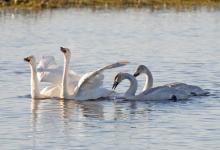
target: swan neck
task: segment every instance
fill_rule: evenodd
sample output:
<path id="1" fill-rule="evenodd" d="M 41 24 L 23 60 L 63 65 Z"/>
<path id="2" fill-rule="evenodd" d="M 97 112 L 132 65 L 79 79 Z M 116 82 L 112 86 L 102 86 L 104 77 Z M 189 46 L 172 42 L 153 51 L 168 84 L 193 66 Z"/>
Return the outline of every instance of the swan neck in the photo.
<path id="1" fill-rule="evenodd" d="M 126 75 L 126 79 L 128 79 L 130 83 L 129 89 L 125 92 L 125 95 L 126 97 L 135 96 L 136 90 L 137 92 L 137 88 L 138 84 L 137 86 L 137 81 L 132 75 L 128 74 Z"/>
<path id="2" fill-rule="evenodd" d="M 60 97 L 62 98 L 66 98 L 70 95 L 68 95 L 68 90 L 67 92 L 68 88 L 67 89 L 68 80 L 69 66 L 69 64 L 70 58 L 68 58 L 64 57 L 64 67 L 63 71 L 62 84 L 62 88 Z"/>
<path id="3" fill-rule="evenodd" d="M 37 75 L 37 71 L 35 63 L 34 65 L 30 65 L 31 67 L 31 94 L 32 98 L 40 98 L 41 97 L 40 93 L 38 80 Z"/>
<path id="4" fill-rule="evenodd" d="M 146 79 L 145 82 L 144 87 L 142 91 L 148 90 L 149 89 L 153 87 L 153 77 L 151 72 L 149 71 L 151 70 L 146 69 L 144 73 Z"/>

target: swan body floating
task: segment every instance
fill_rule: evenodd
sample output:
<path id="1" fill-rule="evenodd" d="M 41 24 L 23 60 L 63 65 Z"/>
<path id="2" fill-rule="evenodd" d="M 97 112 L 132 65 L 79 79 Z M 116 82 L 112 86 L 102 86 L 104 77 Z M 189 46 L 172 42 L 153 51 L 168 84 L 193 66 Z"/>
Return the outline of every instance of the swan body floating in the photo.
<path id="1" fill-rule="evenodd" d="M 118 85 L 121 82 L 126 79 L 130 81 L 130 85 L 129 89 L 125 92 L 124 97 L 125 99 L 134 100 L 168 100 L 172 99 L 175 100 L 184 99 L 188 99 L 189 97 L 184 91 L 176 90 L 178 89 L 171 88 L 167 86 L 161 86 L 153 88 L 148 89 L 144 91 L 137 95 L 135 95 L 135 94 L 137 90 L 137 82 L 136 78 L 132 75 L 127 73 L 118 73 L 115 77 L 113 87 L 111 88 L 115 89 Z"/>
<path id="2" fill-rule="evenodd" d="M 31 97 L 35 99 L 49 98 L 54 97 L 59 97 L 61 88 L 60 86 L 54 85 L 47 87 L 46 87 L 42 90 L 40 92 L 39 87 L 39 82 L 37 76 L 37 70 L 36 66 L 37 66 L 35 57 L 34 56 L 31 56 L 24 58 L 24 61 L 28 62 L 30 66 L 31 70 Z"/>
<path id="3" fill-rule="evenodd" d="M 179 90 L 181 90 L 187 93 L 188 95 L 193 96 L 203 96 L 208 94 L 210 93 L 206 91 L 197 86 L 193 85 L 189 85 L 184 83 L 180 83 L 176 82 L 177 83 L 172 83 L 164 85 L 165 86 Z M 145 85 L 143 89 L 143 91 L 144 91 L 153 87 L 153 78 L 152 74 L 149 69 L 145 66 L 143 65 L 139 65 L 135 73 L 134 74 L 135 77 L 139 76 L 140 74 L 144 74 L 146 76 L 146 80 Z"/>
<path id="4" fill-rule="evenodd" d="M 103 67 L 92 72 L 87 73 L 82 76 L 81 77 L 78 82 L 77 86 L 70 91 L 71 90 L 68 90 L 67 82 L 68 84 L 69 65 L 71 54 L 70 49 L 61 47 L 60 49 L 61 51 L 64 55 L 64 67 L 62 80 L 61 87 L 60 98 L 67 99 L 84 100 L 93 99 L 97 99 L 103 97 L 108 97 L 113 92 L 102 87 L 102 81 L 104 77 L 102 74 L 104 70 L 110 69 L 123 66 L 127 64 L 129 62 L 123 61 L 125 62 L 117 62 L 113 64 Z M 98 84 L 96 83 L 92 88 L 90 83 L 97 79 L 97 76 L 102 79 Z"/>

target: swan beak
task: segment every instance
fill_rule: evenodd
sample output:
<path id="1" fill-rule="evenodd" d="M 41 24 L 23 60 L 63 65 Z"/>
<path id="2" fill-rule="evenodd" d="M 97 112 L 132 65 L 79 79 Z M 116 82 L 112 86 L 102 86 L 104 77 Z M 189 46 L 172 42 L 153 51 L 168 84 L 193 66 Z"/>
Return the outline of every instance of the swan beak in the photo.
<path id="1" fill-rule="evenodd" d="M 62 47 L 60 47 L 61 52 L 66 53 L 66 49 Z"/>
<path id="2" fill-rule="evenodd" d="M 112 87 L 113 90 L 115 90 L 117 86 L 119 83 L 120 82 L 115 81 Z"/>
<path id="3" fill-rule="evenodd" d="M 140 73 L 139 72 L 135 72 L 133 76 L 136 77 L 140 75 Z"/>
<path id="4" fill-rule="evenodd" d="M 28 57 L 27 57 L 23 59 L 25 60 L 23 61 L 30 62 L 30 58 Z"/>

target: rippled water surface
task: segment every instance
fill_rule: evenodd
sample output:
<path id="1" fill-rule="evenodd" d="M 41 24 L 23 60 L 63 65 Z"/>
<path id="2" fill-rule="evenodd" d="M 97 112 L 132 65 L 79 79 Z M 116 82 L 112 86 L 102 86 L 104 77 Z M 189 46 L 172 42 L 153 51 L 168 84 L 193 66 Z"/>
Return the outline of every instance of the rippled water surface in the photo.
<path id="1" fill-rule="evenodd" d="M 0 144 L 1 149 L 125 149 L 129 150 L 138 149 L 158 150 L 183 149 L 220 149 L 220 62 L 220 11 L 211 12 L 204 10 L 185 12 L 163 11 L 151 12 L 147 10 L 117 10 L 94 11 L 83 9 L 70 9 L 68 10 L 45 11 L 38 13 L 0 13 Z M 30 68 L 22 59 L 29 55 L 34 55 L 39 59 L 43 55 L 54 55 L 59 65 L 63 65 L 63 57 L 59 49 L 60 45 L 72 49 L 71 68 L 80 73 L 91 71 L 106 64 L 121 60 L 127 60 L 131 62 L 128 66 L 106 72 L 105 87 L 111 88 L 113 79 L 117 72 L 134 72 L 138 64 L 145 64 L 151 69 L 156 86 L 177 81 L 198 85 L 210 91 L 211 95 L 207 97 L 195 97 L 185 101 L 170 102 L 172 101 L 156 102 L 104 100 L 82 102 L 54 100 L 33 100 L 29 98 L 30 90 Z M 126 81 L 119 85 L 117 91 L 124 92 L 129 85 Z M 144 76 L 139 76 L 139 91 L 143 84 Z"/>

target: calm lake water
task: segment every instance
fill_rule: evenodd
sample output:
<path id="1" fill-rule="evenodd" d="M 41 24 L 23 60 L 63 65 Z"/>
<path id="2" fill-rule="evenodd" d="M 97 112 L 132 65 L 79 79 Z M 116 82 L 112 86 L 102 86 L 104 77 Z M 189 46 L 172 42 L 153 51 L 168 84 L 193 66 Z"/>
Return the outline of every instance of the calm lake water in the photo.
<path id="1" fill-rule="evenodd" d="M 152 12 L 148 10 L 111 10 L 95 11 L 84 9 L 70 9 L 66 10 L 45 11 L 37 13 L 0 13 L 0 135 L 0 149 L 105 149 L 124 149 L 128 150 L 139 149 L 147 150 L 196 149 L 203 150 L 220 149 L 220 40 L 220 12 L 202 10 L 186 12 L 164 11 Z M 126 72 L 133 73 L 139 64 L 147 65 L 151 70 L 154 76 L 155 86 L 178 81 L 197 85 L 212 92 L 210 97 L 195 97 L 185 101 L 170 102 L 172 101 L 156 102 L 104 100 L 78 102 L 74 101 L 46 100 L 31 100 L 30 95 L 30 68 L 22 59 L 29 55 L 34 55 L 39 59 L 44 55 L 54 55 L 59 65 L 63 65 L 63 57 L 59 49 L 60 46 L 67 47 L 72 50 L 71 68 L 79 73 L 84 73 L 119 60 L 127 60 L 132 63 L 124 67 L 107 71 L 104 86 L 110 89 L 112 85 L 114 76 L 119 72 Z M 117 88 L 117 92 L 124 92 L 128 86 L 128 82 L 124 81 Z M 144 83 L 144 76 L 138 77 L 140 90 Z"/>

